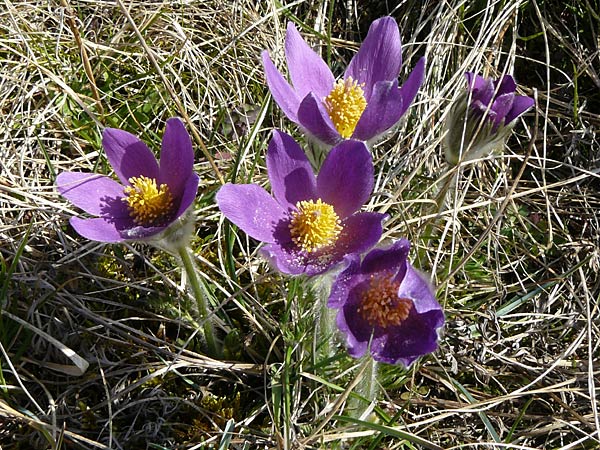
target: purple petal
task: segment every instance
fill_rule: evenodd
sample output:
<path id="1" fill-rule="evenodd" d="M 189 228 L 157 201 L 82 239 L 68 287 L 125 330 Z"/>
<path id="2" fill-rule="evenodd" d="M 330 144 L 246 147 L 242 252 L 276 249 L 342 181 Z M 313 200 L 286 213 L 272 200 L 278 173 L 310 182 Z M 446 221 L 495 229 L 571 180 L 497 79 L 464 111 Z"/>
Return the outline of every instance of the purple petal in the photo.
<path id="1" fill-rule="evenodd" d="M 126 240 L 118 229 L 126 225 L 125 221 L 112 221 L 102 218 L 97 218 L 83 219 L 76 217 L 71 217 L 70 222 L 77 233 L 86 238 L 95 241 L 112 243 L 125 241 Z"/>
<path id="2" fill-rule="evenodd" d="M 373 340 L 371 347 L 371 352 L 375 360 L 391 364 L 401 363 L 407 367 L 419 357 L 437 350 L 437 331 L 430 326 L 427 316 L 418 314 L 413 310 L 407 319 L 398 326 L 389 328 L 385 334 L 383 339 Z"/>
<path id="3" fill-rule="evenodd" d="M 108 177 L 96 174 L 76 172 L 62 172 L 57 176 L 56 183 L 58 192 L 76 206 L 88 213 L 97 216 L 104 216 L 107 212 L 107 204 L 114 206 L 111 209 L 116 217 L 129 217 L 125 203 L 119 200 L 124 196 L 123 186 L 112 179 Z M 107 202 L 107 198 L 113 200 L 118 199 L 118 202 L 110 201 Z"/>
<path id="4" fill-rule="evenodd" d="M 490 106 L 489 104 L 484 104 L 478 100 L 476 100 L 471 103 L 470 107 L 481 117 L 482 116 L 486 117 L 487 120 L 495 123 L 497 114 Z"/>
<path id="5" fill-rule="evenodd" d="M 261 254 L 280 272 L 285 274 L 294 275 L 303 274 L 307 276 L 313 276 L 322 274 L 326 272 L 342 261 L 343 255 L 339 254 L 333 254 L 327 251 L 308 253 L 300 249 L 291 240 L 282 243 L 286 236 L 285 230 L 281 230 L 279 234 L 277 243 L 265 245 L 261 250 Z"/>
<path id="6" fill-rule="evenodd" d="M 194 201 L 196 197 L 199 183 L 199 177 L 196 173 L 192 173 L 187 180 L 180 198 L 180 202 L 176 213 L 173 218 L 174 220 L 182 215 L 190 206 Z"/>
<path id="7" fill-rule="evenodd" d="M 334 145 L 341 140 L 341 138 L 323 104 L 321 100 L 316 97 L 313 93 L 309 93 L 302 101 L 298 109 L 298 123 L 309 133 L 317 139 L 328 145 Z"/>
<path id="8" fill-rule="evenodd" d="M 295 91 L 276 68 L 271 60 L 267 51 L 262 51 L 262 60 L 266 78 L 269 89 L 275 101 L 291 121 L 298 123 L 297 113 L 300 102 L 300 98 Z"/>
<path id="9" fill-rule="evenodd" d="M 374 169 L 371 155 L 364 143 L 357 141 L 345 141 L 332 149 L 324 161 L 317 178 L 317 194 L 324 202 L 333 206 L 340 219 L 344 219 L 360 209 L 363 204 L 368 200 L 372 192 L 374 183 Z"/>
<path id="10" fill-rule="evenodd" d="M 411 105 L 417 94 L 422 84 L 424 79 L 426 59 L 422 56 L 417 62 L 414 68 L 406 80 L 400 88 L 400 92 L 403 99 L 403 106 L 405 110 Z M 405 111 L 403 111 L 401 115 L 403 115 Z"/>
<path id="11" fill-rule="evenodd" d="M 289 73 L 294 88 L 299 98 L 303 98 L 310 92 L 314 92 L 317 98 L 324 98 L 330 93 L 333 88 L 335 80 L 329 68 L 320 56 L 310 48 L 302 38 L 292 22 L 288 22 L 285 45 L 285 50 Z"/>
<path id="12" fill-rule="evenodd" d="M 172 118 L 167 121 L 165 130 L 162 141 L 162 147 L 161 151 L 158 184 L 164 183 L 168 185 L 174 198 L 178 199 L 182 194 L 189 177 L 193 170 L 194 154 L 190 137 L 182 121 L 177 118 Z"/>
<path id="13" fill-rule="evenodd" d="M 379 327 L 373 327 L 363 316 L 359 309 L 362 303 L 362 295 L 368 287 L 370 283 L 369 277 L 364 275 L 358 275 L 354 281 L 353 287 L 349 290 L 348 295 L 337 317 L 337 324 L 340 331 L 346 334 L 346 339 L 348 346 L 348 350 L 351 356 L 356 357 L 361 357 L 368 346 L 369 342 L 374 343 L 385 338 L 385 330 Z"/>
<path id="14" fill-rule="evenodd" d="M 295 209 L 296 202 L 316 198 L 316 180 L 311 166 L 304 152 L 292 137 L 275 129 L 270 142 L 267 153 L 267 169 L 273 195 L 280 205 L 286 208 Z"/>
<path id="15" fill-rule="evenodd" d="M 358 301 L 348 301 L 339 311 L 337 315 L 336 321 L 338 329 L 344 334 L 349 355 L 355 358 L 360 358 L 366 353 L 373 330 L 371 326 L 361 317 L 358 311 Z"/>
<path id="16" fill-rule="evenodd" d="M 308 266 L 308 262 L 305 256 L 304 252 L 299 252 L 291 241 L 285 244 L 277 243 L 268 244 L 261 248 L 260 252 L 263 257 L 265 257 L 274 268 L 281 273 L 289 275 L 298 275 L 302 274 L 313 275 L 312 271 L 307 272 Z"/>
<path id="17" fill-rule="evenodd" d="M 469 89 L 472 93 L 471 98 L 471 103 L 479 102 L 487 108 L 490 104 L 494 96 L 495 89 L 494 84 L 491 80 L 484 78 L 479 75 L 475 75 L 466 71 L 465 75 L 467 79 Z"/>
<path id="18" fill-rule="evenodd" d="M 336 243 L 332 246 L 310 253 L 305 252 L 297 247 L 291 240 L 288 229 L 280 231 L 275 243 L 263 247 L 261 252 L 280 272 L 293 275 L 302 274 L 313 276 L 323 274 L 344 261 L 344 257 L 353 253 L 360 253 L 369 249 L 379 240 L 382 232 L 381 222 L 387 215 L 375 213 L 360 213 L 350 217 L 342 223 L 343 229 Z"/>
<path id="19" fill-rule="evenodd" d="M 407 263 L 407 258 L 410 247 L 410 242 L 406 239 L 401 239 L 396 241 L 389 248 L 376 248 L 370 251 L 364 258 L 361 265 L 361 272 L 367 274 L 382 272 L 388 272 L 396 274 L 396 279 L 402 280 L 405 276 Z"/>
<path id="20" fill-rule="evenodd" d="M 333 262 L 338 262 L 346 255 L 354 253 L 363 253 L 373 247 L 380 239 L 382 232 L 382 221 L 388 217 L 386 214 L 370 212 L 361 212 L 353 215 L 345 219 L 342 223 L 343 229 L 338 238 L 331 252 L 331 258 Z"/>
<path id="21" fill-rule="evenodd" d="M 106 128 L 103 133 L 102 143 L 110 163 L 118 177 L 125 186 L 129 185 L 129 178 L 142 175 L 151 178 L 157 179 L 159 172 L 158 164 L 155 157 L 146 145 L 136 136 L 123 130 L 110 128 Z"/>
<path id="22" fill-rule="evenodd" d="M 336 276 L 331 288 L 327 303 L 328 308 L 340 308 L 347 302 L 350 291 L 360 280 L 362 278 L 359 276 L 360 266 L 360 255 L 356 254 L 346 255 L 344 260 L 348 266 Z"/>
<path id="23" fill-rule="evenodd" d="M 511 109 L 512 105 L 514 101 L 514 93 L 506 93 L 508 94 L 503 94 L 497 97 L 492 104 L 491 109 L 495 112 L 494 121 L 494 127 L 497 128 L 502 122 L 507 114 Z"/>
<path id="24" fill-rule="evenodd" d="M 429 281 L 425 279 L 423 275 L 413 268 L 412 265 L 408 264 L 405 276 L 401 283 L 398 292 L 398 297 L 411 299 L 414 303 L 415 311 L 420 314 L 434 310 L 441 311 L 441 307 L 435 298 L 433 287 Z"/>
<path id="25" fill-rule="evenodd" d="M 535 102 L 534 99 L 526 96 L 515 96 L 512 106 L 511 110 L 507 114 L 505 118 L 505 125 L 508 125 L 530 108 L 534 106 Z"/>
<path id="26" fill-rule="evenodd" d="M 260 186 L 253 184 L 238 185 L 227 183 L 216 193 L 216 201 L 222 213 L 232 222 L 253 238 L 263 242 L 272 243 L 276 242 L 276 233 L 279 227 L 287 218 L 286 211 Z"/>
<path id="27" fill-rule="evenodd" d="M 370 140 L 386 131 L 397 123 L 407 108 L 403 104 L 403 98 L 401 92 L 397 86 L 397 81 L 384 81 L 376 84 L 373 90 L 373 94 L 354 131 L 352 138 L 366 141 Z"/>
<path id="28" fill-rule="evenodd" d="M 496 82 L 497 89 L 496 96 L 499 96 L 505 94 L 511 93 L 515 93 L 517 85 L 512 76 L 508 75 L 504 75 L 501 79 Z M 499 87 L 498 85 L 499 82 Z"/>
<path id="29" fill-rule="evenodd" d="M 345 78 L 351 77 L 359 83 L 364 83 L 365 98 L 370 101 L 372 90 L 376 83 L 380 81 L 392 81 L 397 80 L 402 62 L 401 45 L 399 30 L 396 21 L 390 17 L 384 17 L 373 22 L 370 27 L 368 33 L 359 50 L 352 59 L 345 73 Z"/>
<path id="30" fill-rule="evenodd" d="M 465 76 L 467 80 L 468 89 L 472 91 L 475 90 L 480 90 L 488 86 L 489 82 L 488 80 L 481 76 L 470 72 L 465 72 Z"/>
<path id="31" fill-rule="evenodd" d="M 159 226 L 152 226 L 148 227 L 142 226 L 134 226 L 130 228 L 124 229 L 120 231 L 123 237 L 128 240 L 144 240 L 152 237 L 165 230 L 170 224 L 172 221 L 170 223 L 165 225 Z"/>

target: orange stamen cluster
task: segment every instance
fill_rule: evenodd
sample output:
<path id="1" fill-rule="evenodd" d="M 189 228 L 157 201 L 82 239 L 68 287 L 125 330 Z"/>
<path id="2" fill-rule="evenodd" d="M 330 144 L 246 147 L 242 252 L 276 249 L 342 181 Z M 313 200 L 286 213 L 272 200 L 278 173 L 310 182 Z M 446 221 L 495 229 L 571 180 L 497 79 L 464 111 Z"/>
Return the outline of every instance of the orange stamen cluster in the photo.
<path id="1" fill-rule="evenodd" d="M 408 317 L 413 306 L 413 302 L 409 299 L 398 297 L 398 289 L 401 283 L 394 280 L 393 275 L 389 274 L 373 274 L 370 279 L 368 288 L 362 292 L 360 305 L 358 311 L 365 320 L 372 326 L 377 326 L 384 328 L 400 325 Z"/>

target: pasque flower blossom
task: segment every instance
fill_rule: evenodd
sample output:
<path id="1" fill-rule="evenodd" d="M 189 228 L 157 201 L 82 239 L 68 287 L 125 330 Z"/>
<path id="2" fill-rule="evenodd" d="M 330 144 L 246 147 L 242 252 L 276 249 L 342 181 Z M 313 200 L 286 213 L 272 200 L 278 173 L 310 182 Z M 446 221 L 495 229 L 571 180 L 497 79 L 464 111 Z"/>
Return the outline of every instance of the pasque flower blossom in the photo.
<path id="1" fill-rule="evenodd" d="M 516 95 L 516 84 L 512 76 L 506 75 L 497 80 L 488 79 L 467 71 L 465 75 L 468 85 L 467 90 L 459 97 L 453 106 L 446 124 L 447 133 L 445 140 L 445 148 L 447 160 L 455 166 L 462 157 L 463 161 L 479 158 L 501 148 L 513 127 L 517 118 L 534 105 L 534 99 L 526 96 Z"/>
<path id="2" fill-rule="evenodd" d="M 285 46 L 285 53 L 292 86 L 275 67 L 267 51 L 263 51 L 262 59 L 267 81 L 271 94 L 288 118 L 299 125 L 312 136 L 327 145 L 332 146 L 344 139 L 371 141 L 395 125 L 406 111 L 416 95 L 423 80 L 425 60 L 421 58 L 402 87 L 398 88 L 398 78 L 402 62 L 401 45 L 398 26 L 392 17 L 384 17 L 373 22 L 361 47 L 352 59 L 341 80 L 336 81 L 331 71 L 321 57 L 314 52 L 302 38 L 293 24 L 288 22 Z"/>
<path id="3" fill-rule="evenodd" d="M 219 207 L 224 216 L 252 237 L 267 244 L 260 251 L 281 273 L 315 275 L 323 273 L 342 260 L 345 255 L 356 252 L 364 252 L 376 244 L 382 233 L 382 221 L 387 215 L 373 212 L 357 212 L 370 196 L 374 183 L 374 170 L 371 156 L 364 143 L 350 139 L 332 148 L 316 177 L 307 158 L 298 144 L 289 135 L 275 130 L 267 151 L 267 169 L 273 196 L 257 184 L 226 184 L 218 192 L 216 198 Z"/>
<path id="4" fill-rule="evenodd" d="M 188 210 L 195 198 L 200 178 L 193 170 L 194 154 L 191 141 L 183 123 L 177 117 L 167 120 L 159 163 L 148 147 L 136 136 L 120 129 L 106 128 L 103 133 L 102 144 L 111 165 L 121 183 L 107 176 L 92 173 L 76 172 L 61 172 L 56 181 L 58 192 L 94 218 L 71 217 L 70 223 L 79 234 L 89 239 L 104 242 L 119 242 L 129 240 L 145 240 L 156 239 Z"/>
<path id="5" fill-rule="evenodd" d="M 338 274 L 333 284 L 327 306 L 338 310 L 337 317 L 337 326 L 345 336 L 349 354 L 354 357 L 362 357 L 368 350 L 376 361 L 407 366 L 421 356 L 434 351 L 437 347 L 438 331 L 444 324 L 444 315 L 441 307 L 435 298 L 431 284 L 406 260 L 410 246 L 406 238 L 393 243 L 389 248 L 371 250 L 361 262 L 359 255 L 349 255 L 345 260 L 347 265 L 343 271 Z"/>

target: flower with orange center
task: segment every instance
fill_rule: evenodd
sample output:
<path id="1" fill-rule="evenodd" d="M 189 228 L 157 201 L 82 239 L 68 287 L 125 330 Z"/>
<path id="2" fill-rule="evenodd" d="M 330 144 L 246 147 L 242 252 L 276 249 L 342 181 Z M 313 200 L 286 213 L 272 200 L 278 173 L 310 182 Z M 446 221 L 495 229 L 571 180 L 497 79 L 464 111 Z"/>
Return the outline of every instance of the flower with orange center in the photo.
<path id="1" fill-rule="evenodd" d="M 402 60 L 400 35 L 396 21 L 390 17 L 383 17 L 373 22 L 360 48 L 351 60 L 342 77 L 337 81 L 327 65 L 320 56 L 309 47 L 291 21 L 287 27 L 285 50 L 290 84 L 274 65 L 267 51 L 263 51 L 262 60 L 268 86 L 274 99 L 289 119 L 298 124 L 313 137 L 327 146 L 332 146 L 345 139 L 352 139 L 371 142 L 396 125 L 414 99 L 423 81 L 425 62 L 424 58 L 420 59 L 402 87 L 397 86 Z"/>
<path id="2" fill-rule="evenodd" d="M 437 347 L 439 329 L 444 325 L 444 314 L 436 299 L 431 285 L 423 275 L 414 269 L 407 259 L 410 244 L 405 238 L 393 243 L 390 247 L 383 249 L 374 249 L 367 253 L 362 261 L 358 255 L 351 255 L 346 258 L 346 268 L 338 274 L 332 286 L 328 302 L 329 307 L 337 310 L 337 326 L 345 337 L 349 353 L 353 357 L 362 357 L 368 350 L 375 360 L 387 363 L 408 366 L 419 357 L 434 351 Z"/>
<path id="3" fill-rule="evenodd" d="M 381 273 L 371 274 L 368 288 L 361 292 L 361 302 L 358 311 L 367 322 L 372 326 L 378 326 L 382 328 L 399 325 L 408 318 L 413 305 L 410 299 L 398 297 L 398 290 L 400 286 L 400 282 L 394 279 L 393 274 Z"/>
<path id="4" fill-rule="evenodd" d="M 359 211 L 372 192 L 374 171 L 371 155 L 363 142 L 348 140 L 332 148 L 316 177 L 305 153 L 291 137 L 281 131 L 274 131 L 267 153 L 267 168 L 272 191 L 272 195 L 258 185 L 252 184 L 239 185 L 228 183 L 219 190 L 216 197 L 217 203 L 224 216 L 252 237 L 267 244 L 260 251 L 280 272 L 293 275 L 304 274 L 311 276 L 323 273 L 340 263 L 346 255 L 369 250 L 380 239 L 384 214 Z"/>

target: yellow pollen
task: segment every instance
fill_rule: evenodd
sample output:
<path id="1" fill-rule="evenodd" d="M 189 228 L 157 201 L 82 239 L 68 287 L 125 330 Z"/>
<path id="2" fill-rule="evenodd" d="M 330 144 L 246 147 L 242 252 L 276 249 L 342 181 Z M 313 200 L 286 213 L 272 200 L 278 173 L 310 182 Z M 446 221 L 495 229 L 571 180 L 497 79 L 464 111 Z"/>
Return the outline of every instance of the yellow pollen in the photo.
<path id="1" fill-rule="evenodd" d="M 373 274 L 371 277 L 368 289 L 362 292 L 360 305 L 358 311 L 365 320 L 372 326 L 378 326 L 382 328 L 399 325 L 408 317 L 413 306 L 413 302 L 409 299 L 398 297 L 398 289 L 401 283 L 394 280 L 392 274 Z"/>
<path id="2" fill-rule="evenodd" d="M 299 201 L 296 205 L 297 211 L 293 212 L 289 227 L 293 242 L 307 252 L 313 252 L 330 245 L 334 243 L 342 229 L 339 218 L 332 206 L 318 199 L 315 203 L 313 200 Z"/>
<path id="3" fill-rule="evenodd" d="M 131 185 L 124 188 L 125 197 L 122 199 L 127 205 L 130 213 L 135 223 L 142 226 L 156 226 L 161 225 L 172 211 L 173 203 L 173 198 L 168 185 L 162 184 L 157 187 L 156 180 L 143 176 L 138 177 L 133 177 L 129 179 Z"/>
<path id="4" fill-rule="evenodd" d="M 333 89 L 324 100 L 327 111 L 335 127 L 343 138 L 350 138 L 352 135 L 361 116 L 367 105 L 363 89 L 364 83 L 360 85 L 350 77 L 345 80 L 338 80 Z"/>

